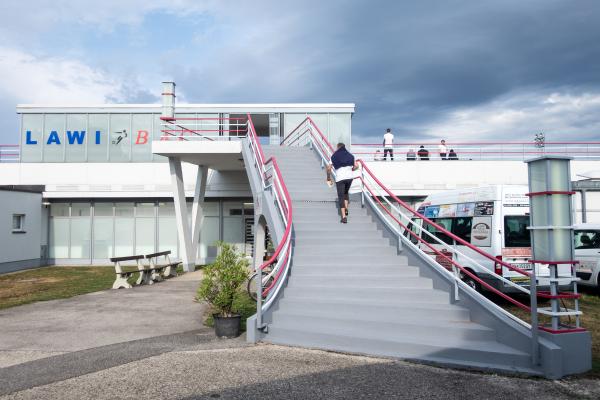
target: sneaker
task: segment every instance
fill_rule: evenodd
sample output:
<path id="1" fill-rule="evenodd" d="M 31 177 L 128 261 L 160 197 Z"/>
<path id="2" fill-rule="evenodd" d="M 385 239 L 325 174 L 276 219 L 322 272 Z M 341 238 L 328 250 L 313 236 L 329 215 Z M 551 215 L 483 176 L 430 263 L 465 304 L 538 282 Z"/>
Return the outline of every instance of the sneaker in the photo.
<path id="1" fill-rule="evenodd" d="M 347 218 L 345 217 L 341 219 L 341 223 L 342 223 L 346 224 L 347 222 Z"/>

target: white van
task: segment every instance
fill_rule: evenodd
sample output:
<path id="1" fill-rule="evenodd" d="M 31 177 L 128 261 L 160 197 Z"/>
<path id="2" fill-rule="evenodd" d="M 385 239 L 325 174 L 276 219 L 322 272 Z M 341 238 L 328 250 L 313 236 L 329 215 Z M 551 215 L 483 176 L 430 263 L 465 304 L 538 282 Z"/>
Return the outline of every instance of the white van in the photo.
<path id="1" fill-rule="evenodd" d="M 575 259 L 580 262 L 576 267 L 576 275 L 580 279 L 579 284 L 594 287 L 600 292 L 600 224 L 580 224 L 575 226 L 574 236 L 575 254 Z"/>
<path id="2" fill-rule="evenodd" d="M 468 189 L 459 189 L 433 194 L 427 197 L 419 208 L 419 212 L 459 237 L 495 257 L 524 270 L 531 270 L 531 246 L 530 233 L 527 228 L 530 222 L 529 209 L 528 187 L 521 185 L 493 185 Z M 413 219 L 414 223 L 420 226 L 457 250 L 452 253 L 453 259 L 476 274 L 480 278 L 500 291 L 508 293 L 518 292 L 518 290 L 492 276 L 492 271 L 519 285 L 529 286 L 529 277 L 509 269 L 483 256 L 466 246 L 454 243 L 452 239 L 429 224 L 423 224 L 422 219 Z M 421 233 L 421 237 L 437 249 L 441 250 L 445 248 L 425 233 Z M 480 283 L 465 275 L 464 281 L 477 290 L 481 290 Z M 537 265 L 536 274 L 540 277 L 549 275 L 547 266 Z M 419 241 L 420 249 L 434 257 L 436 254 Z M 451 264 L 438 256 L 436 260 L 445 267 L 451 270 Z M 418 234 L 420 230 L 413 226 L 412 231 Z M 475 262 L 468 260 L 465 256 L 472 258 Z M 413 238 L 415 245 L 417 240 Z"/>

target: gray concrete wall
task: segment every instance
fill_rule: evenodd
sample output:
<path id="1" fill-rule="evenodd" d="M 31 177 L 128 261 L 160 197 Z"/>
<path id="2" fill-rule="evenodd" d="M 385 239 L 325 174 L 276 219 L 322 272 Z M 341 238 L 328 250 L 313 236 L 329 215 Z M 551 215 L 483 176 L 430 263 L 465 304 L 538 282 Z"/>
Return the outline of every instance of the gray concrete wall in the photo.
<path id="1" fill-rule="evenodd" d="M 22 269 L 40 266 L 40 256 L 42 240 L 42 193 L 36 193 L 0 190 L 0 273 L 10 272 Z M 25 214 L 24 232 L 13 232 L 12 225 L 13 214 Z"/>

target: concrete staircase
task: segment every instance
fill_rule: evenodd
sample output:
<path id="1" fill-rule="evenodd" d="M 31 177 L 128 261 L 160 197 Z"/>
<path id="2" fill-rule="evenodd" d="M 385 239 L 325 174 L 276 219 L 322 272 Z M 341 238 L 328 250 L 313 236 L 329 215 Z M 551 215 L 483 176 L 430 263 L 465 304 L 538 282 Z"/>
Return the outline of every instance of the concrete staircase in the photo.
<path id="1" fill-rule="evenodd" d="M 294 245 L 293 265 L 287 286 L 273 310 L 266 335 L 263 340 L 274 343 L 419 360 L 441 364 L 474 367 L 539 374 L 541 372 L 530 368 L 530 355 L 497 340 L 497 331 L 492 327 L 473 322 L 468 308 L 451 303 L 449 290 L 435 288 L 432 279 L 424 276 L 420 267 L 409 264 L 407 256 L 398 253 L 396 245 L 386 237 L 366 209 L 356 202 L 351 203 L 348 224 L 341 224 L 337 209 L 335 188 L 329 188 L 325 183 L 325 174 L 315 153 L 307 147 L 263 146 L 266 156 L 276 156 L 293 203 Z"/>

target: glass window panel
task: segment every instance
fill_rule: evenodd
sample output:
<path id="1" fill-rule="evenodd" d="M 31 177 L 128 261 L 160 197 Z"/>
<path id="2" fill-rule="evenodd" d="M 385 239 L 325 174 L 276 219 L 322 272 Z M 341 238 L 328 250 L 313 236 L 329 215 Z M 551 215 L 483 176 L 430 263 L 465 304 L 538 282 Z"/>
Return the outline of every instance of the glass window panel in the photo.
<path id="1" fill-rule="evenodd" d="M 112 217 L 113 215 L 113 203 L 107 203 L 101 202 L 103 203 L 95 203 L 94 206 L 94 214 L 95 216 L 99 216 Z"/>
<path id="2" fill-rule="evenodd" d="M 329 137 L 329 115 L 326 113 L 320 113 L 318 114 L 310 114 L 308 115 L 312 118 L 316 125 L 326 137 Z M 332 142 L 332 146 L 333 145 L 337 144 Z M 345 142 L 349 145 L 351 143 Z"/>
<path id="3" fill-rule="evenodd" d="M 244 239 L 243 222 L 242 218 L 234 217 L 223 217 L 223 241 L 231 244 L 235 245 L 238 251 L 244 251 L 245 248 L 244 243 Z"/>
<path id="4" fill-rule="evenodd" d="M 220 235 L 219 222 L 219 217 L 204 217 L 201 228 L 201 233 L 199 250 L 200 258 L 206 259 L 207 258 L 212 258 L 216 257 L 216 243 L 219 239 Z"/>
<path id="5" fill-rule="evenodd" d="M 45 116 L 43 152 L 43 158 L 44 162 L 62 162 L 64 157 L 65 145 L 64 130 L 65 132 L 65 114 L 46 114 Z"/>
<path id="6" fill-rule="evenodd" d="M 153 114 L 152 119 L 153 117 L 153 130 L 152 134 L 153 140 L 161 140 L 161 136 L 166 135 L 161 131 L 168 128 L 161 125 L 165 122 L 160 119 L 161 114 Z M 167 161 L 167 158 L 163 156 L 153 154 L 152 157 L 153 161 L 163 162 Z"/>
<path id="7" fill-rule="evenodd" d="M 452 233 L 464 240 L 470 243 L 471 241 L 471 237 L 472 223 L 473 217 L 459 217 L 454 219 L 453 220 L 452 229 Z"/>
<path id="8" fill-rule="evenodd" d="M 132 117 L 132 129 L 133 133 L 132 140 L 132 161 L 142 161 L 147 162 L 152 161 L 151 142 L 152 144 L 152 122 L 153 114 L 134 114 Z"/>
<path id="9" fill-rule="evenodd" d="M 155 213 L 154 207 L 154 203 L 137 203 L 136 206 L 136 216 L 139 217 L 154 217 Z"/>
<path id="10" fill-rule="evenodd" d="M 219 202 L 205 202 L 203 203 L 202 204 L 203 216 L 219 216 Z"/>
<path id="11" fill-rule="evenodd" d="M 67 114 L 67 125 L 65 137 L 66 161 L 73 162 L 81 162 L 86 160 L 86 145 L 89 134 L 87 131 L 87 114 Z"/>
<path id="12" fill-rule="evenodd" d="M 88 133 L 89 137 L 87 141 L 87 160 L 90 162 L 106 162 L 108 157 L 107 152 L 109 142 L 108 131 L 108 114 L 90 114 L 89 116 Z"/>
<path id="13" fill-rule="evenodd" d="M 226 216 L 241 216 L 243 212 L 243 206 L 242 202 L 224 202 L 223 205 L 223 215 Z"/>
<path id="14" fill-rule="evenodd" d="M 131 218 L 134 214 L 134 204 L 132 203 L 116 203 L 115 206 L 115 216 L 131 216 Z"/>
<path id="15" fill-rule="evenodd" d="M 285 113 L 284 116 L 284 138 L 288 136 L 288 134 L 292 132 L 306 117 L 306 114 L 297 114 Z"/>
<path id="16" fill-rule="evenodd" d="M 90 215 L 90 203 L 84 202 L 86 203 L 72 203 L 71 208 L 71 216 L 73 217 L 88 216 Z"/>
<path id="17" fill-rule="evenodd" d="M 107 259 L 113 256 L 113 217 L 94 217 L 94 252 L 93 259 Z M 112 212 L 112 205 L 111 210 Z"/>
<path id="18" fill-rule="evenodd" d="M 90 235 L 91 225 L 91 221 L 89 217 L 71 218 L 71 242 L 70 258 L 89 258 L 91 253 L 90 248 L 91 239 Z"/>
<path id="19" fill-rule="evenodd" d="M 55 216 L 69 217 L 69 203 L 52 203 L 50 206 L 50 216 L 54 217 Z"/>
<path id="20" fill-rule="evenodd" d="M 333 146 L 340 142 L 344 143 L 350 146 L 351 142 L 351 114 L 345 113 L 330 113 L 329 116 L 329 128 L 328 139 Z"/>
<path id="21" fill-rule="evenodd" d="M 146 254 L 153 253 L 155 249 L 155 218 L 143 217 L 141 218 L 136 218 L 136 223 L 135 232 L 136 230 L 135 253 L 138 254 Z"/>
<path id="22" fill-rule="evenodd" d="M 161 217 L 165 216 L 166 217 L 171 216 L 175 216 L 174 204 L 173 203 L 159 202 L 158 207 L 159 216 Z"/>
<path id="23" fill-rule="evenodd" d="M 134 219 L 126 217 L 115 217 L 115 242 L 114 246 L 115 250 L 115 256 L 129 256 L 133 255 L 134 226 Z"/>
<path id="24" fill-rule="evenodd" d="M 20 156 L 22 162 L 42 162 L 43 124 L 43 114 L 22 114 L 22 128 L 21 137 Z"/>
<path id="25" fill-rule="evenodd" d="M 178 254 L 178 250 L 177 229 L 176 220 L 173 213 L 173 216 L 167 217 L 160 217 L 158 222 L 159 226 L 158 237 L 158 251 L 165 251 L 169 250 L 172 252 L 171 255 L 177 257 L 179 253 Z"/>
<path id="26" fill-rule="evenodd" d="M 69 218 L 50 218 L 50 223 L 49 230 L 50 228 L 49 237 L 50 243 L 49 254 L 51 258 L 69 258 Z"/>
<path id="27" fill-rule="evenodd" d="M 130 160 L 130 149 L 132 136 L 131 129 L 131 114 L 110 114 L 110 133 L 109 156 L 109 161 L 125 162 Z"/>
<path id="28" fill-rule="evenodd" d="M 586 230 L 587 231 L 579 230 L 574 232 L 574 240 L 576 249 L 600 249 L 600 231 Z"/>

